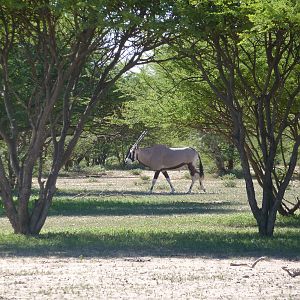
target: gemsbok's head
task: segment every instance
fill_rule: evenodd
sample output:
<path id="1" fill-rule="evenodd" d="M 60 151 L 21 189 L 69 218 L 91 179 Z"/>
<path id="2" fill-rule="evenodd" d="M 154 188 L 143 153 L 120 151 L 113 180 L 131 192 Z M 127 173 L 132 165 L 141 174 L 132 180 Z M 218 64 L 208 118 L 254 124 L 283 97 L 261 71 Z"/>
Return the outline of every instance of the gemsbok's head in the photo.
<path id="1" fill-rule="evenodd" d="M 138 148 L 139 143 L 140 143 L 147 133 L 147 130 L 144 130 L 136 141 L 130 148 L 127 153 L 125 159 L 125 163 L 128 164 L 132 164 L 136 159 L 136 151 Z"/>

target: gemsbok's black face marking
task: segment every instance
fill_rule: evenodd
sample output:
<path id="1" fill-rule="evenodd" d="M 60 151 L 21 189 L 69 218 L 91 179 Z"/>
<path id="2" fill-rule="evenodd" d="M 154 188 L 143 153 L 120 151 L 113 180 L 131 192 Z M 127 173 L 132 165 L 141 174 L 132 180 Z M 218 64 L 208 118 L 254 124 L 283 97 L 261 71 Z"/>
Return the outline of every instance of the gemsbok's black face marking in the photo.
<path id="1" fill-rule="evenodd" d="M 125 158 L 125 162 L 126 164 L 130 164 L 134 162 L 135 160 L 135 152 L 136 148 L 135 147 L 131 147 L 128 151 Z"/>

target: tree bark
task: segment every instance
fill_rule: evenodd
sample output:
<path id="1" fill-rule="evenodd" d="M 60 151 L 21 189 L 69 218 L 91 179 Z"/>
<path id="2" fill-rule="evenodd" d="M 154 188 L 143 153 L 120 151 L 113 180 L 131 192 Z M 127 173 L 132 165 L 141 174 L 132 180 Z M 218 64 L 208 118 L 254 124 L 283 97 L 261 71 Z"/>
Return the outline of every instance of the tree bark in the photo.
<path id="1" fill-rule="evenodd" d="M 259 230 L 259 233 L 261 236 L 272 237 L 274 233 L 275 223 L 276 219 L 277 211 L 275 207 L 272 207 L 269 211 L 265 213 L 261 213 L 259 217 L 257 222 Z"/>

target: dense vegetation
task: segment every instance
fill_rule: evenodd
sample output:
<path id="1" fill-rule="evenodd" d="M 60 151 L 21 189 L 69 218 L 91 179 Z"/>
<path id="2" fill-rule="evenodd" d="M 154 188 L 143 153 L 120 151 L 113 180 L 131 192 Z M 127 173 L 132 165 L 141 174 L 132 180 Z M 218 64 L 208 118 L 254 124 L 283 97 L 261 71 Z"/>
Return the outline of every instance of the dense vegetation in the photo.
<path id="1" fill-rule="evenodd" d="M 113 157 L 121 165 L 127 147 L 143 128 L 148 128 L 151 133 L 145 143 L 164 142 L 178 146 L 186 144 L 200 148 L 215 165 L 219 174 L 231 172 L 240 162 L 246 184 L 247 199 L 261 235 L 272 236 L 278 211 L 283 215 L 291 215 L 300 204 L 286 199 L 286 191 L 296 169 L 300 144 L 300 100 L 300 42 L 300 6 L 296 0 L 258 1 L 143 1 L 108 1 L 104 0 L 84 1 L 2 1 L 0 8 L 0 78 L 1 82 L 0 95 L 0 186 L 2 203 L 15 233 L 38 234 L 44 226 L 56 189 L 56 181 L 62 168 L 70 169 L 82 165 L 104 164 Z M 39 191 L 32 206 L 32 178 L 38 177 Z M 259 196 L 254 187 L 253 171 L 264 193 Z"/>

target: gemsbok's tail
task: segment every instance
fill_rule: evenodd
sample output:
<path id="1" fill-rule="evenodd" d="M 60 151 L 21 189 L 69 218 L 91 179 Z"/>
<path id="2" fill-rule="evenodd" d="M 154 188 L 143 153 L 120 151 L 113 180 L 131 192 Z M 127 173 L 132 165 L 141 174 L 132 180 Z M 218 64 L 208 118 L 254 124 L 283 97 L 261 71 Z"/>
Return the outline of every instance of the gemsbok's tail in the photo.
<path id="1" fill-rule="evenodd" d="M 199 161 L 199 170 L 200 178 L 204 178 L 204 172 L 203 167 L 200 156 L 198 153 Z"/>

